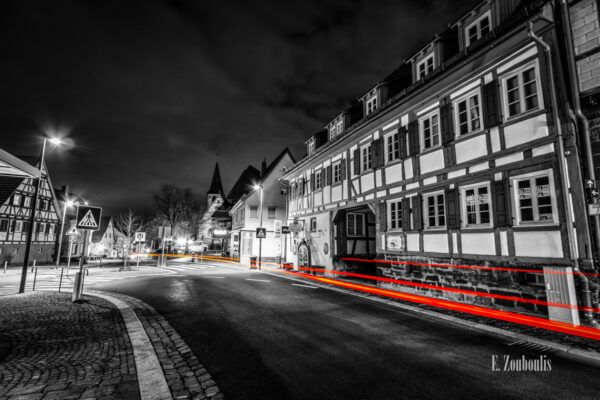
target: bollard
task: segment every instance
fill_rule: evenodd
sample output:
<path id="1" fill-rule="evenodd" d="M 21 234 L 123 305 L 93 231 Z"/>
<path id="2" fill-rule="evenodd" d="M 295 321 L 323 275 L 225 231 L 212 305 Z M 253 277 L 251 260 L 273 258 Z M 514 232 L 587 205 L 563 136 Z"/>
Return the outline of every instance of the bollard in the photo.
<path id="1" fill-rule="evenodd" d="M 37 275 L 38 268 L 35 268 L 35 272 L 34 277 L 32 290 L 35 291 L 35 287 L 36 283 Z M 34 262 L 35 264 L 35 261 Z"/>
<path id="2" fill-rule="evenodd" d="M 4 266 L 4 274 L 6 274 L 7 266 L 7 261 L 5 261 Z"/>
<path id="3" fill-rule="evenodd" d="M 34 258 L 32 267 L 31 272 L 34 272 L 34 270 L 36 266 L 36 261 Z"/>
<path id="4" fill-rule="evenodd" d="M 75 274 L 73 291 L 72 294 L 72 302 L 76 302 L 80 299 L 81 291 L 82 276 L 81 272 L 76 272 Z"/>
<path id="5" fill-rule="evenodd" d="M 59 286 L 58 290 L 59 294 L 61 292 L 62 282 L 63 278 L 64 268 L 61 268 L 61 273 L 59 282 Z"/>

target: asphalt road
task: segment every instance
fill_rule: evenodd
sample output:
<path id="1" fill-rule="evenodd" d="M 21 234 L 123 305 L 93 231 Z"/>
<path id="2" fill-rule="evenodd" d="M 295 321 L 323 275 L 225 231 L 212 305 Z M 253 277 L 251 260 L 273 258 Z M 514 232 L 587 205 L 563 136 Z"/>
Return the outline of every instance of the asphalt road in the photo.
<path id="1" fill-rule="evenodd" d="M 542 354 L 507 345 L 512 342 L 446 322 L 326 289 L 303 286 L 298 282 L 258 272 L 226 267 L 217 267 L 173 275 L 99 284 L 93 288 L 117 292 L 137 297 L 153 306 L 169 321 L 208 369 L 228 399 L 509 399 L 600 399 L 600 368 L 551 353 L 545 357 L 551 360 L 552 371 L 547 372 L 500 372 L 492 370 L 492 358 L 497 355 L 501 365 L 503 357 L 536 359 Z"/>

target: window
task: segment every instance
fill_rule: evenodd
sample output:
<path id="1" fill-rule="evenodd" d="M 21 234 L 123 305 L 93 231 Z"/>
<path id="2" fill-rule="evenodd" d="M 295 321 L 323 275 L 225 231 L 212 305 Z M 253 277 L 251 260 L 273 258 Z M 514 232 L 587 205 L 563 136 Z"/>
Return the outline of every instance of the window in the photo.
<path id="1" fill-rule="evenodd" d="M 314 175 L 315 183 L 314 187 L 316 191 L 317 190 L 322 188 L 322 171 L 320 170 L 316 172 L 315 173 Z"/>
<path id="2" fill-rule="evenodd" d="M 459 135 L 462 135 L 477 131 L 482 128 L 482 121 L 480 99 L 479 92 L 475 93 L 471 93 L 456 101 L 454 107 L 456 115 L 457 131 Z"/>
<path id="3" fill-rule="evenodd" d="M 525 223 L 546 222 L 551 222 L 556 221 L 554 200 L 555 196 L 552 178 L 550 174 L 546 173 L 545 174 L 531 177 L 515 178 L 513 186 L 516 189 L 518 198 L 517 205 L 517 213 L 519 222 Z"/>
<path id="4" fill-rule="evenodd" d="M 372 167 L 372 162 L 371 147 L 370 145 L 361 149 L 361 171 L 365 171 L 371 169 Z"/>
<path id="5" fill-rule="evenodd" d="M 44 223 L 40 223 L 38 226 L 38 235 L 41 236 L 43 235 L 46 229 L 46 224 Z"/>
<path id="6" fill-rule="evenodd" d="M 310 228 L 311 232 L 316 232 L 317 230 L 317 221 L 316 217 L 311 217 L 310 222 Z"/>
<path id="7" fill-rule="evenodd" d="M 47 200 L 41 200 L 41 210 L 48 210 L 49 208 L 49 204 Z"/>
<path id="8" fill-rule="evenodd" d="M 21 204 L 22 196 L 19 194 L 14 194 L 12 204 L 16 206 L 20 206 Z"/>
<path id="9" fill-rule="evenodd" d="M 391 230 L 398 229 L 402 229 L 402 200 L 392 201 L 388 203 L 388 208 L 389 212 L 388 216 L 389 226 Z"/>
<path id="10" fill-rule="evenodd" d="M 424 197 L 424 201 L 425 211 L 426 219 L 425 217 L 426 228 L 430 228 L 445 227 L 445 213 L 444 196 L 441 192 L 440 194 L 429 195 Z"/>
<path id="11" fill-rule="evenodd" d="M 23 221 L 18 220 L 18 221 L 15 222 L 15 226 L 14 231 L 16 233 L 22 232 L 23 228 Z"/>
<path id="12" fill-rule="evenodd" d="M 439 118 L 437 112 L 436 112 L 420 119 L 420 126 L 422 142 L 421 143 L 423 150 L 435 147 L 440 144 L 439 123 Z"/>
<path id="13" fill-rule="evenodd" d="M 329 128 L 329 135 L 330 141 L 334 139 L 336 136 L 336 127 L 335 125 L 331 125 Z"/>
<path id="14" fill-rule="evenodd" d="M 432 53 L 426 57 L 417 64 L 417 80 L 421 79 L 430 73 L 434 68 L 434 54 Z"/>
<path id="15" fill-rule="evenodd" d="M 307 149 L 308 155 L 312 155 L 315 151 L 315 142 L 314 138 L 310 138 L 307 144 Z"/>
<path id="16" fill-rule="evenodd" d="M 374 112 L 377 108 L 377 96 L 372 96 L 366 100 L 366 115 L 368 115 Z"/>
<path id="17" fill-rule="evenodd" d="M 463 212 L 463 223 L 465 226 L 482 225 L 490 225 L 490 201 L 488 184 L 487 185 L 464 188 L 461 191 L 464 200 L 462 204 Z"/>
<path id="18" fill-rule="evenodd" d="M 508 116 L 510 118 L 523 113 L 541 108 L 538 97 L 539 88 L 538 85 L 539 80 L 538 77 L 537 66 L 533 66 L 529 65 L 523 69 L 503 79 L 504 91 L 504 101 Z"/>
<path id="19" fill-rule="evenodd" d="M 332 170 L 332 179 L 334 184 L 337 183 L 341 182 L 341 162 L 333 165 Z"/>
<path id="20" fill-rule="evenodd" d="M 342 134 L 343 130 L 343 121 L 341 120 L 339 121 L 338 121 L 336 125 L 337 127 L 337 134 L 338 136 Z"/>
<path id="21" fill-rule="evenodd" d="M 32 198 L 29 196 L 24 196 L 24 199 L 23 206 L 28 208 L 31 207 L 31 202 Z"/>
<path id="22" fill-rule="evenodd" d="M 250 217 L 258 217 L 258 206 L 250 206 Z"/>
<path id="23" fill-rule="evenodd" d="M 491 24 L 490 11 L 489 11 L 480 17 L 475 21 L 466 27 L 465 34 L 466 46 L 468 46 L 474 42 L 487 34 L 491 29 Z"/>
<path id="24" fill-rule="evenodd" d="M 268 207 L 268 217 L 269 219 L 273 219 L 276 218 L 276 207 Z"/>
<path id="25" fill-rule="evenodd" d="M 388 163 L 395 160 L 400 158 L 399 137 L 399 133 L 397 132 L 391 135 L 390 135 L 385 138 L 386 142 L 386 147 L 387 161 Z"/>
<path id="26" fill-rule="evenodd" d="M 8 223 L 9 221 L 5 219 L 1 219 L 3 220 L 0 220 L 0 232 L 7 232 L 8 230 Z"/>
<path id="27" fill-rule="evenodd" d="M 364 214 L 356 213 L 347 213 L 347 236 L 364 236 L 364 230 L 365 226 L 364 221 Z"/>

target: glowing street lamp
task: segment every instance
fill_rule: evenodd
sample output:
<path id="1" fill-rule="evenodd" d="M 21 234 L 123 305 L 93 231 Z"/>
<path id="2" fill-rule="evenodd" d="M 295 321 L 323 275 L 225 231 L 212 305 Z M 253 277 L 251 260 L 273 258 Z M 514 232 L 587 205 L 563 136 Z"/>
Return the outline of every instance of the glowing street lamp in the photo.
<path id="1" fill-rule="evenodd" d="M 40 184 L 42 178 L 44 167 L 44 160 L 47 141 L 56 146 L 58 146 L 63 143 L 59 138 L 52 138 L 44 137 L 40 160 L 40 164 L 39 168 L 41 173 L 39 177 L 35 178 L 35 186 L 34 195 L 30 210 L 29 222 L 27 236 L 21 279 L 19 287 L 19 293 L 24 293 L 26 281 L 29 258 L 33 233 L 33 229 L 37 207 L 38 196 Z"/>

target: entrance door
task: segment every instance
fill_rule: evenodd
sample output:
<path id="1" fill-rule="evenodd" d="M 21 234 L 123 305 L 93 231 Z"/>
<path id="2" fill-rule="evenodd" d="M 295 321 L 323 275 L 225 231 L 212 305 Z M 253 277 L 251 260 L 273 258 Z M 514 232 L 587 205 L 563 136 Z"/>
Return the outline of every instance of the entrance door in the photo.
<path id="1" fill-rule="evenodd" d="M 304 241 L 299 244 L 298 249 L 298 266 L 301 267 L 306 268 L 310 268 L 311 264 L 310 249 L 306 242 L 305 243 Z"/>
<path id="2" fill-rule="evenodd" d="M 548 306 L 549 317 L 551 320 L 569 323 L 577 326 L 580 325 L 579 316 L 577 308 L 577 304 L 574 281 L 571 267 L 544 267 L 544 277 L 546 288 L 547 299 L 549 303 L 556 303 L 571 306 L 571 308 L 552 306 Z"/>

